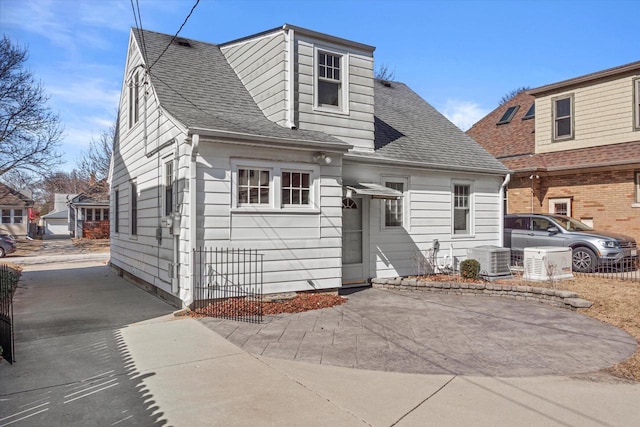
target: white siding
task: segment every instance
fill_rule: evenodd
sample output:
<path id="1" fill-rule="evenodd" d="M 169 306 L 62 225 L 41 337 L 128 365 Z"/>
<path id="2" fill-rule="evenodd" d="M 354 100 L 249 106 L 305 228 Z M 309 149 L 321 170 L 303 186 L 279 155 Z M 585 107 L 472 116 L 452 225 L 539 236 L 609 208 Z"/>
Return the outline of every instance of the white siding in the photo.
<path id="1" fill-rule="evenodd" d="M 282 31 L 271 35 L 220 48 L 227 60 L 251 95 L 258 106 L 263 112 L 267 118 L 283 126 L 286 122 L 286 86 L 287 64 L 285 52 L 285 39 Z"/>
<path id="2" fill-rule="evenodd" d="M 256 249 L 264 255 L 264 292 L 269 293 L 286 291 L 309 290 L 340 287 L 341 281 L 341 199 L 342 189 L 339 182 L 342 169 L 340 159 L 337 155 L 331 165 L 319 167 L 319 209 L 311 212 L 289 211 L 275 207 L 267 212 L 262 211 L 250 212 L 232 207 L 232 176 L 233 162 L 252 161 L 265 161 L 265 165 L 282 163 L 317 166 L 313 161 L 313 152 L 234 146 L 201 139 L 198 166 L 197 210 L 198 214 L 198 245 L 211 247 Z"/>
<path id="3" fill-rule="evenodd" d="M 140 120 L 130 128 L 128 116 L 129 98 L 127 81 L 132 71 L 143 62 L 136 43 L 131 40 L 120 103 L 119 142 L 114 149 L 114 162 L 110 208 L 111 238 L 111 263 L 167 292 L 172 293 L 168 264 L 172 262 L 174 241 L 166 227 L 162 226 L 161 220 L 164 216 L 162 193 L 163 189 L 162 172 L 165 159 L 176 156 L 174 143 L 169 143 L 175 137 L 182 143 L 184 139 L 184 133 L 167 114 L 159 108 L 153 87 L 149 85 L 147 97 L 140 89 Z M 136 236 L 130 235 L 130 184 L 133 179 L 136 183 L 138 192 L 138 231 Z M 115 189 L 119 191 L 119 232 L 115 233 Z M 183 158 L 176 176 L 184 176 L 185 159 Z M 156 240 L 156 230 L 160 227 L 162 231 L 162 244 Z M 188 211 L 188 205 L 183 206 L 183 221 Z M 186 283 L 186 276 L 180 279 L 182 283 Z M 189 258 L 182 254 L 183 261 Z"/>
<path id="4" fill-rule="evenodd" d="M 443 257 L 449 254 L 449 248 L 452 243 L 456 265 L 465 258 L 467 248 L 483 245 L 502 245 L 499 241 L 500 222 L 499 215 L 499 190 L 502 180 L 498 177 L 460 173 L 373 166 L 353 164 L 349 160 L 344 166 L 345 182 L 370 182 L 383 184 L 385 178 L 405 178 L 408 182 L 408 190 L 404 198 L 405 227 L 399 228 L 384 228 L 382 213 L 384 201 L 372 199 L 370 203 L 369 277 L 391 277 L 417 274 L 419 264 L 433 244 L 434 239 L 438 239 L 440 243 L 439 256 L 443 262 Z M 473 235 L 461 237 L 452 235 L 452 184 L 455 180 L 471 183 L 473 191 L 472 215 Z"/>

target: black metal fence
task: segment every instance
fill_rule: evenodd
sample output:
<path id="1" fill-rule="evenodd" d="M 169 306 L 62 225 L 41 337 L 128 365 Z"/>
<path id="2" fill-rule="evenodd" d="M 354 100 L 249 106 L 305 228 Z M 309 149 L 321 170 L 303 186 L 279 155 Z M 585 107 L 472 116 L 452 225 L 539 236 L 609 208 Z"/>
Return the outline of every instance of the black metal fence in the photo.
<path id="1" fill-rule="evenodd" d="M 586 273 L 577 272 L 574 269 L 573 274 L 577 277 L 586 277 L 623 280 L 628 281 L 640 281 L 640 261 L 638 257 L 634 257 L 630 258 L 626 258 L 616 262 L 599 263 L 594 271 Z M 523 253 L 511 252 L 511 266 L 517 268 L 523 268 Z"/>
<path id="2" fill-rule="evenodd" d="M 0 265 L 0 344 L 2 357 L 12 364 L 15 360 L 13 329 L 13 296 L 17 281 L 17 277 L 16 273 L 5 265 Z"/>
<path id="3" fill-rule="evenodd" d="M 264 255 L 252 249 L 206 248 L 200 248 L 193 251 L 193 262 L 196 281 L 194 292 L 194 311 L 202 315 L 255 323 L 262 323 L 263 267 Z"/>

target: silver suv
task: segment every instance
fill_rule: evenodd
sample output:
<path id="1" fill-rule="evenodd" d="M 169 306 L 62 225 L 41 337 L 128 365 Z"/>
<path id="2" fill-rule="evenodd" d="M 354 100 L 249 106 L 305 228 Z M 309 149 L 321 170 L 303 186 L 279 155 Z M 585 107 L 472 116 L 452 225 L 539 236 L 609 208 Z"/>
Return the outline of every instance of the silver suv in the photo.
<path id="1" fill-rule="evenodd" d="M 526 247 L 549 246 L 560 246 L 573 248 L 573 270 L 579 272 L 593 272 L 601 266 L 636 266 L 638 259 L 637 244 L 634 238 L 628 236 L 606 232 L 596 231 L 585 224 L 569 217 L 557 215 L 529 214 L 509 214 L 505 216 L 504 229 L 504 246 L 510 248 L 515 256 L 521 255 Z"/>

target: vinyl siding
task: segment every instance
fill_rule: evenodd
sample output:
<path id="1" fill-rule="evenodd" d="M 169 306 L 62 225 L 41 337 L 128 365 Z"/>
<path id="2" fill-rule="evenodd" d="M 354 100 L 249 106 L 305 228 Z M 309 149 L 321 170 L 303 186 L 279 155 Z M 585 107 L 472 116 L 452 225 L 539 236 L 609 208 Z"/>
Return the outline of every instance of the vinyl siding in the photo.
<path id="1" fill-rule="evenodd" d="M 127 81 L 123 84 L 120 106 L 121 113 L 119 134 L 120 138 L 114 150 L 114 161 L 110 207 L 111 243 L 111 263 L 171 294 L 171 279 L 169 275 L 169 265 L 173 259 L 173 247 L 174 241 L 167 228 L 162 226 L 162 244 L 156 240 L 156 231 L 164 214 L 162 193 L 163 187 L 162 173 L 166 159 L 177 155 L 173 143 L 159 150 L 159 147 L 175 138 L 182 142 L 185 136 L 183 130 L 178 127 L 168 114 L 159 108 L 152 83 L 147 87 L 146 105 L 144 98 L 144 90 L 140 91 L 140 112 L 139 121 L 130 128 L 128 115 L 129 109 L 129 99 Z M 131 201 L 130 184 L 133 179 L 136 183 L 138 194 L 138 209 L 137 236 L 130 236 L 130 205 Z M 143 62 L 137 45 L 131 40 L 125 74 L 125 79 L 131 75 L 131 71 Z M 119 192 L 119 232 L 115 234 L 115 202 L 114 198 L 116 188 Z M 178 171 L 174 171 L 174 176 L 184 176 L 184 158 Z M 183 222 L 187 226 L 184 213 L 188 213 L 188 206 L 184 203 Z M 188 260 L 187 256 L 183 253 L 180 258 Z M 181 281 L 187 281 L 184 276 Z M 183 233 L 189 232 L 184 228 Z"/>
<path id="2" fill-rule="evenodd" d="M 385 167 L 376 167 L 353 164 L 349 161 L 344 164 L 345 182 L 364 182 L 383 183 L 385 178 L 406 178 L 408 183 L 404 204 L 404 226 L 400 228 L 384 228 L 382 215 L 384 200 L 371 199 L 369 209 L 369 277 L 392 277 L 418 274 L 419 262 L 433 246 L 434 238 L 440 241 L 440 259 L 449 254 L 449 246 L 453 243 L 456 265 L 466 258 L 466 248 L 482 245 L 501 245 L 498 241 L 500 222 L 499 214 L 500 204 L 499 198 L 500 178 L 481 175 L 463 174 Z M 472 213 L 473 235 L 461 237 L 452 235 L 452 183 L 458 181 L 472 184 Z"/>
<path id="3" fill-rule="evenodd" d="M 257 249 L 264 257 L 263 279 L 265 293 L 309 290 L 340 287 L 341 281 L 341 203 L 342 189 L 339 183 L 342 170 L 339 157 L 331 165 L 320 167 L 317 188 L 319 209 L 301 212 L 275 208 L 265 212 L 250 212 L 232 207 L 232 172 L 236 163 L 242 165 L 243 161 L 263 161 L 265 166 L 281 164 L 299 164 L 301 168 L 317 166 L 312 159 L 313 153 L 231 145 L 201 139 L 198 166 L 197 210 L 198 216 L 198 245 L 209 247 Z"/>
<path id="4" fill-rule="evenodd" d="M 285 37 L 281 31 L 268 36 L 220 48 L 223 54 L 253 98 L 257 105 L 263 112 L 267 118 L 283 126 L 286 122 L 286 98 L 287 94 L 286 79 L 288 66 L 285 51 Z"/>
<path id="5" fill-rule="evenodd" d="M 535 124 L 536 146 L 536 153 L 551 152 L 636 141 L 640 138 L 640 133 L 634 130 L 633 111 L 633 79 L 639 75 L 630 75 L 593 83 L 561 92 L 557 92 L 536 98 L 536 120 Z M 553 142 L 553 98 L 574 94 L 574 139 Z"/>

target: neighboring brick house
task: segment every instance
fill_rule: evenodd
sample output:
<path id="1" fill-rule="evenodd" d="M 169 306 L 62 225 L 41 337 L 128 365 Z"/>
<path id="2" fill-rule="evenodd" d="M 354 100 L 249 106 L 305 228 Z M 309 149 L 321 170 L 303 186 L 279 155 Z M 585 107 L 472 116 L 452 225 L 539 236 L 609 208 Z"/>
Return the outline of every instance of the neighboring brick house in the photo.
<path id="1" fill-rule="evenodd" d="M 627 234 L 640 241 L 640 61 L 522 92 L 489 114 L 466 132 L 513 171 L 507 194 L 507 212 L 562 213 L 581 220 L 597 229 Z M 508 109 L 514 113 L 508 118 Z"/>

